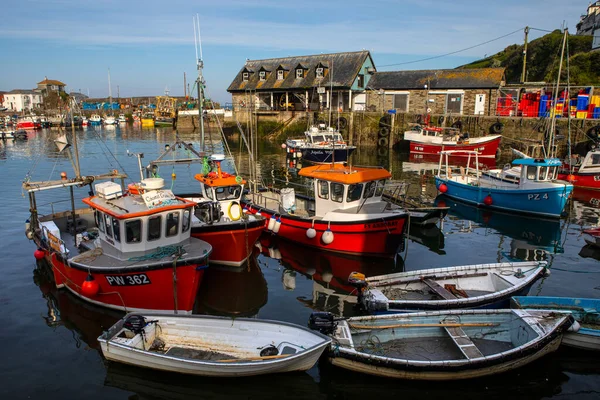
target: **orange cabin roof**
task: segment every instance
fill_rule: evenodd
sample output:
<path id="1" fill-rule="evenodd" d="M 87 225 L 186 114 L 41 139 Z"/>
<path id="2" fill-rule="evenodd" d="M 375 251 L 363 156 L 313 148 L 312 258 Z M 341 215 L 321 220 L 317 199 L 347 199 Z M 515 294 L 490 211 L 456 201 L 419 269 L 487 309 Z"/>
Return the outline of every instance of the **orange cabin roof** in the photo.
<path id="1" fill-rule="evenodd" d="M 217 172 L 211 172 L 207 174 L 195 174 L 194 178 L 204 184 L 213 187 L 229 186 L 236 185 L 244 184 L 247 182 L 242 179 L 240 183 L 236 181 L 236 176 L 223 172 L 222 172 L 220 177 Z"/>
<path id="2" fill-rule="evenodd" d="M 93 208 L 101 211 L 118 219 L 127 219 L 140 217 L 154 214 L 170 210 L 183 209 L 193 207 L 196 203 L 186 199 L 177 197 L 175 198 L 181 202 L 178 204 L 174 204 L 148 209 L 144 203 L 140 204 L 139 199 L 134 200 L 132 196 L 124 196 L 118 199 L 112 201 L 120 204 L 112 204 L 97 196 L 94 196 L 82 199 L 82 202 Z"/>
<path id="3" fill-rule="evenodd" d="M 332 165 L 320 165 L 302 168 L 299 172 L 299 175 L 313 178 L 346 184 L 353 184 L 366 182 L 370 181 L 390 178 L 391 174 L 386 170 L 382 168 L 350 167 L 338 164 Z"/>

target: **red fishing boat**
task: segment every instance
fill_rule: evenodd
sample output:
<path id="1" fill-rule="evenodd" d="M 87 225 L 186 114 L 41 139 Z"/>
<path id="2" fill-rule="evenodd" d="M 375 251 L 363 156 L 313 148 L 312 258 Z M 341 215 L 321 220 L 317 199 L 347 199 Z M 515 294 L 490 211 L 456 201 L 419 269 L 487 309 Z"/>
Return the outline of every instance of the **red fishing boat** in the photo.
<path id="1" fill-rule="evenodd" d="M 31 116 L 27 116 L 25 117 L 20 117 L 17 121 L 17 129 L 24 129 L 28 130 L 37 129 L 41 129 L 41 123 L 35 118 Z"/>
<path id="2" fill-rule="evenodd" d="M 578 158 L 574 159 L 572 163 L 563 165 L 564 167 L 559 174 L 557 178 L 571 182 L 575 188 L 600 190 L 600 150 L 590 150 L 583 159 Z"/>
<path id="3" fill-rule="evenodd" d="M 282 238 L 301 244 L 324 250 L 363 256 L 384 257 L 394 257 L 404 243 L 404 236 L 408 214 L 405 210 L 382 199 L 386 182 L 392 175 L 384 168 L 354 167 L 336 164 L 306 167 L 299 170 L 299 175 L 312 179 L 315 198 L 295 194 L 294 188 L 285 188 L 278 191 L 251 193 L 245 200 L 247 211 L 253 214 L 259 213 L 268 218 L 267 229 Z"/>
<path id="4" fill-rule="evenodd" d="M 438 154 L 442 151 L 451 150 L 460 150 L 477 151 L 479 154 L 479 158 L 495 158 L 502 136 L 500 135 L 493 135 L 478 137 L 469 137 L 468 133 L 461 134 L 456 128 L 444 128 L 427 125 L 424 126 L 416 124 L 412 129 L 404 133 L 404 140 L 409 141 L 410 145 L 410 153 L 423 154 Z"/>
<path id="5" fill-rule="evenodd" d="M 79 177 L 69 180 L 64 174 L 62 180 L 46 182 L 24 182 L 23 187 L 29 193 L 31 216 L 26 228 L 27 236 L 37 244 L 36 259 L 44 258 L 51 264 L 56 286 L 66 288 L 79 297 L 94 304 L 125 311 L 153 311 L 191 313 L 199 286 L 212 249 L 209 244 L 196 238 L 190 237 L 194 202 L 174 196 L 170 190 L 163 189 L 164 180 L 160 178 L 145 179 L 141 182 L 144 192 L 138 194 L 123 192 L 123 183 L 107 182 L 95 183 L 94 188 L 97 194 L 84 198 L 83 202 L 87 207 L 76 209 L 73 188 L 89 185 L 98 180 L 122 180 L 127 177 L 115 171 L 108 175 Z M 62 187 L 70 189 L 72 209 L 41 216 L 37 213 L 36 192 Z"/>

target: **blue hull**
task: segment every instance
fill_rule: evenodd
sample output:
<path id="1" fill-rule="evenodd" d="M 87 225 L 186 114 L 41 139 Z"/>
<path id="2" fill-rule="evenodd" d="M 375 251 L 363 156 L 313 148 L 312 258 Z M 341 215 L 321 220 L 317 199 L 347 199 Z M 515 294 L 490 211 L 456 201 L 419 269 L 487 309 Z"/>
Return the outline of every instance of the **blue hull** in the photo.
<path id="1" fill-rule="evenodd" d="M 305 161 L 308 161 L 314 163 L 329 163 L 333 162 L 338 163 L 347 162 L 351 154 L 354 152 L 355 148 L 341 149 L 337 149 L 309 148 L 305 148 L 301 149 L 302 157 Z"/>
<path id="2" fill-rule="evenodd" d="M 443 182 L 447 187 L 446 196 L 472 204 L 501 210 L 546 216 L 559 219 L 573 189 L 573 186 L 567 186 L 552 188 L 528 189 L 505 189 L 485 188 L 458 183 L 450 180 L 442 179 L 436 176 L 435 180 L 437 189 Z M 483 200 L 489 195 L 492 199 L 492 204 L 486 205 Z"/>

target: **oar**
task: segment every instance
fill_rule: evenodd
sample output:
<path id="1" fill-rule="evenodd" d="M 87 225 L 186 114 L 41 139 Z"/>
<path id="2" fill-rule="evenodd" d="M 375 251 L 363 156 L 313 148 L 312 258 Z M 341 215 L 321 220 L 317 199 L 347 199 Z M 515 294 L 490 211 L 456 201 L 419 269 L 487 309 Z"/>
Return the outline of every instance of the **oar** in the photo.
<path id="1" fill-rule="evenodd" d="M 250 361 L 255 361 L 272 359 L 276 359 L 288 357 L 291 356 L 288 354 L 280 354 L 282 355 L 277 355 L 258 357 L 252 357 L 240 359 L 229 359 L 215 360 L 218 362 L 229 362 Z"/>
<path id="2" fill-rule="evenodd" d="M 434 323 L 412 324 L 380 325 L 382 326 L 372 325 L 355 325 L 348 323 L 349 326 L 354 329 L 382 329 L 401 328 L 424 327 L 488 327 L 499 326 L 499 323 Z"/>

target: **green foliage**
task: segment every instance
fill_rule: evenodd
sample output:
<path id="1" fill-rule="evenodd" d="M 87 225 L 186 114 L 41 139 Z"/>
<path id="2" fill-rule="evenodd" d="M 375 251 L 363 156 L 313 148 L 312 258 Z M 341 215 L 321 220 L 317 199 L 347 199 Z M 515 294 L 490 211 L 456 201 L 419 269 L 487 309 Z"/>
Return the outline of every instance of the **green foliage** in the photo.
<path id="1" fill-rule="evenodd" d="M 563 36 L 561 30 L 556 30 L 528 43 L 527 66 L 527 75 L 526 80 L 530 82 L 552 82 L 556 80 L 560 58 Z M 568 35 L 568 64 L 565 60 L 561 81 L 566 82 L 567 76 L 567 66 L 569 64 L 570 81 L 572 85 L 596 85 L 600 84 L 599 52 L 591 52 L 592 36 L 586 36 Z M 523 45 L 514 44 L 494 55 L 463 66 L 458 68 L 479 68 L 506 67 L 506 83 L 516 83 L 520 82 L 523 64 Z"/>

